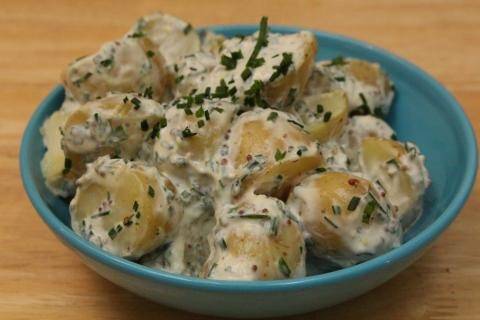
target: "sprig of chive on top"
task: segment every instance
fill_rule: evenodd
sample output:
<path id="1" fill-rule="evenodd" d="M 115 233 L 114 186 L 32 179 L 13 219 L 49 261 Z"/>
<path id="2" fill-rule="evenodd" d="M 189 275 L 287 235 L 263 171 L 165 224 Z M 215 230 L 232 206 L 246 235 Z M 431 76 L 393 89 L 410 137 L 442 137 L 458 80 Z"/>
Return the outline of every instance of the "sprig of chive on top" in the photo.
<path id="1" fill-rule="evenodd" d="M 242 80 L 246 81 L 252 74 L 251 68 L 256 68 L 260 66 L 265 62 L 264 59 L 257 59 L 259 53 L 262 48 L 268 46 L 268 17 L 264 16 L 260 20 L 259 34 L 254 49 L 251 54 L 244 69 L 241 74 Z"/>

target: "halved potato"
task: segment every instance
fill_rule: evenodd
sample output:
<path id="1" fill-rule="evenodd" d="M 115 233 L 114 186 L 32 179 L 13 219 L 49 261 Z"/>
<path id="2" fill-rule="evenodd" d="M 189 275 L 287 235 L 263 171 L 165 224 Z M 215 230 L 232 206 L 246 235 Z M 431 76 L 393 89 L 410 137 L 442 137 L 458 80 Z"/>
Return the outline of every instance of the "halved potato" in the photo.
<path id="1" fill-rule="evenodd" d="M 211 248 L 212 252 L 204 267 L 204 277 L 213 279 L 232 280 L 268 280 L 301 277 L 305 275 L 305 247 L 301 229 L 298 218 L 292 214 L 282 201 L 262 195 L 255 195 L 251 194 L 236 205 L 227 205 L 218 213 L 219 221 L 215 229 Z"/>
<path id="2" fill-rule="evenodd" d="M 343 148 L 348 158 L 349 168 L 352 171 L 356 171 L 360 170 L 358 162 L 359 154 L 362 142 L 366 137 L 377 137 L 385 139 L 396 139 L 395 131 L 382 119 L 369 115 L 364 116 L 356 116 L 349 118 L 340 135 L 337 140 L 338 142 Z"/>
<path id="3" fill-rule="evenodd" d="M 320 61 L 315 65 L 315 69 L 309 81 L 307 92 L 326 92 L 338 89 L 345 91 L 348 98 L 350 115 L 360 115 L 373 114 L 377 116 L 383 116 L 387 115 L 394 96 L 394 88 L 393 84 L 386 74 L 381 68 L 379 64 L 363 60 L 348 58 L 338 57 L 328 61 Z"/>
<path id="4" fill-rule="evenodd" d="M 158 12 L 155 13 L 141 17 L 135 24 L 127 34 L 126 38 L 147 39 L 152 42 L 156 52 L 158 52 L 164 57 L 167 67 L 171 68 L 179 60 L 185 56 L 200 51 L 200 38 L 196 30 L 188 23 L 174 16 Z"/>
<path id="5" fill-rule="evenodd" d="M 429 179 L 427 171 L 424 165 L 425 158 L 414 144 L 410 143 L 401 143 L 396 141 L 372 137 L 363 139 L 359 161 L 361 170 L 373 180 L 381 184 L 385 190 L 386 196 L 394 206 L 393 207 L 394 212 L 398 215 L 405 229 L 415 222 L 421 212 L 421 198 L 429 184 Z"/>
<path id="6" fill-rule="evenodd" d="M 347 121 L 348 117 L 348 103 L 347 98 L 344 92 L 340 90 L 330 92 L 308 95 L 304 96 L 295 108 L 295 112 L 301 117 L 302 121 L 306 124 L 305 129 L 316 139 L 323 143 L 339 135 Z"/>
<path id="7" fill-rule="evenodd" d="M 358 176 L 343 172 L 328 172 L 321 174 L 316 174 L 307 178 L 299 185 L 294 188 L 287 203 L 291 210 L 299 215 L 307 232 L 315 255 L 326 258 L 344 267 L 366 260 L 390 250 L 400 244 L 402 235 L 402 229 L 389 204 L 382 195 L 376 185 Z"/>
<path id="8" fill-rule="evenodd" d="M 109 155 L 129 160 L 136 157 L 144 141 L 157 138 L 159 133 L 163 116 L 163 107 L 155 101 L 133 95 L 118 94 L 90 102 L 77 108 L 76 110 L 69 114 L 64 123 L 62 144 L 66 158 L 70 163 L 63 175 L 74 179 L 82 175 L 85 169 L 85 164 L 93 161 L 100 156 Z"/>
<path id="9" fill-rule="evenodd" d="M 137 258 L 153 250 L 162 244 L 174 230 L 180 217 L 181 213 L 174 199 L 175 189 L 169 180 L 158 174 L 155 168 L 134 162 L 126 163 L 121 159 L 111 159 L 107 157 L 100 157 L 93 163 L 89 165 L 87 171 L 78 181 L 78 188 L 75 196 L 70 205 L 72 227 L 75 232 L 104 250 L 121 257 L 132 258 Z"/>
<path id="10" fill-rule="evenodd" d="M 255 110 L 243 113 L 234 123 L 224 148 L 220 148 L 219 161 L 224 176 L 228 176 L 234 179 L 233 186 L 234 194 L 240 195 L 249 189 L 256 193 L 266 194 L 282 198 L 286 197 L 292 185 L 300 175 L 307 171 L 320 166 L 323 162 L 316 143 L 309 134 L 302 129 L 303 125 L 286 113 L 269 109 L 255 109 Z"/>
<path id="11" fill-rule="evenodd" d="M 166 113 L 167 126 L 160 132 L 160 137 L 156 142 L 154 149 L 158 156 L 158 160 L 163 161 L 176 162 L 174 158 L 183 158 L 182 162 L 189 161 L 193 161 L 202 162 L 210 159 L 220 143 L 231 124 L 238 107 L 227 100 L 204 100 L 200 103 L 196 103 L 191 99 L 179 99 Z"/>
<path id="12" fill-rule="evenodd" d="M 44 123 L 41 129 L 44 144 L 47 149 L 41 163 L 42 173 L 49 189 L 56 195 L 66 197 L 71 194 L 74 189 L 73 182 L 65 179 L 63 174 L 65 161 L 65 156 L 61 146 L 62 135 L 61 131 L 65 121 L 69 114 L 63 110 L 58 110 L 51 115 Z"/>
<path id="13" fill-rule="evenodd" d="M 259 35 L 258 33 L 242 38 L 237 37 L 228 39 L 222 42 L 223 49 L 215 58 L 216 63 L 210 72 L 198 76 L 196 69 L 192 74 L 191 66 L 180 67 L 177 73 L 177 94 L 186 94 L 186 91 L 193 90 L 204 92 L 208 87 L 213 97 L 229 97 L 241 103 L 245 109 L 250 109 L 255 105 L 264 107 L 269 106 L 275 108 L 284 108 L 292 104 L 302 93 L 313 66 L 317 47 L 316 40 L 311 32 L 303 31 L 298 33 L 285 35 L 268 33 L 268 43 L 259 50 L 256 56 L 248 62 L 254 51 Z"/>
<path id="14" fill-rule="evenodd" d="M 126 38 L 104 44 L 97 53 L 77 59 L 69 65 L 62 75 L 62 80 L 68 92 L 78 101 L 82 103 L 105 97 L 109 92 L 126 93 L 137 93 L 158 101 L 162 99 L 168 78 L 164 60 L 160 53 L 155 51 L 155 46 L 147 39 Z"/>

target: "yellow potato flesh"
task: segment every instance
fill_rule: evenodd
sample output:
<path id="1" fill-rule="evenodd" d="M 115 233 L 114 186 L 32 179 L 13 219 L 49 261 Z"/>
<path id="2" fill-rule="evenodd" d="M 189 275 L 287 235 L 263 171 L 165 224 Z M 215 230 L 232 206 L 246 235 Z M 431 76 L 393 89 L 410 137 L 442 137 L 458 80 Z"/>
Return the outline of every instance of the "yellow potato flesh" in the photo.
<path id="1" fill-rule="evenodd" d="M 339 134 L 346 123 L 348 118 L 348 103 L 346 95 L 343 91 L 334 91 L 329 93 L 317 94 L 311 96 L 305 97 L 304 102 L 311 112 L 316 112 L 317 106 L 323 106 L 323 111 L 318 118 L 313 121 L 307 119 L 303 119 L 307 124 L 305 129 L 316 139 L 323 143 L 335 137 Z M 331 114 L 330 118 L 325 122 L 325 116 L 328 112 Z"/>

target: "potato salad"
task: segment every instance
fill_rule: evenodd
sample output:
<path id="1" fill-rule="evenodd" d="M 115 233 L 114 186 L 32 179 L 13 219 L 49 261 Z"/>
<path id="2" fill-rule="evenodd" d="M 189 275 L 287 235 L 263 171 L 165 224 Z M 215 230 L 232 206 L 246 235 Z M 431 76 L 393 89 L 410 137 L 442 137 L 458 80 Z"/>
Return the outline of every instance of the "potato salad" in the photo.
<path id="1" fill-rule="evenodd" d="M 46 150 L 41 166 L 46 184 L 52 193 L 69 201 L 72 228 L 79 236 L 111 254 L 163 271 L 210 279 L 227 280 L 269 280 L 305 277 L 308 258 L 339 269 L 364 262 L 399 246 L 405 231 L 415 223 L 422 211 L 422 197 L 430 183 L 424 157 L 415 143 L 398 141 L 395 132 L 384 120 L 394 100 L 395 86 L 378 63 L 341 56 L 322 61 L 314 60 L 321 47 L 313 33 L 306 30 L 286 35 L 269 31 L 266 17 L 262 18 L 257 32 L 228 38 L 210 31 L 197 31 L 188 23 L 168 14 L 155 13 L 139 19 L 124 36 L 103 45 L 95 53 L 76 59 L 67 66 L 61 77 L 66 94 L 64 104 L 46 120 L 41 130 Z"/>

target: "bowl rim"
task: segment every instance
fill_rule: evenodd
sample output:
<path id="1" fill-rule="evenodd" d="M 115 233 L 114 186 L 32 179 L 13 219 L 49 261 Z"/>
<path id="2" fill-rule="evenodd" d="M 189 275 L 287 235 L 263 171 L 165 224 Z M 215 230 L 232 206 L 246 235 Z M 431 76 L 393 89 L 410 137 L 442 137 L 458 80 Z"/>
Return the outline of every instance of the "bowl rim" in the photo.
<path id="1" fill-rule="evenodd" d="M 272 31 L 282 33 L 290 33 L 302 30 L 308 30 L 319 36 L 330 41 L 344 42 L 366 52 L 374 53 L 399 65 L 409 73 L 413 73 L 432 88 L 451 107 L 451 112 L 459 123 L 459 131 L 464 137 L 466 165 L 460 185 L 454 197 L 447 207 L 435 221 L 410 240 L 398 247 L 382 255 L 357 265 L 323 274 L 293 279 L 261 281 L 237 281 L 211 280 L 170 273 L 150 268 L 107 253 L 77 235 L 68 227 L 61 222 L 48 207 L 41 197 L 33 182 L 32 173 L 28 170 L 30 157 L 30 141 L 36 136 L 41 125 L 40 121 L 45 114 L 45 110 L 52 99 L 63 93 L 63 87 L 59 85 L 52 90 L 36 109 L 30 119 L 22 137 L 20 152 L 20 170 L 24 187 L 32 204 L 43 220 L 55 234 L 60 239 L 83 255 L 100 263 L 125 273 L 157 283 L 163 283 L 178 287 L 186 287 L 202 291 L 240 292 L 244 293 L 301 290 L 319 286 L 332 284 L 364 276 L 370 272 L 383 268 L 416 253 L 427 246 L 446 229 L 458 214 L 465 203 L 475 181 L 478 159 L 476 139 L 472 126 L 462 108 L 453 96 L 440 83 L 427 73 L 412 63 L 388 51 L 365 42 L 338 34 L 293 26 L 279 25 L 268 26 Z M 201 30 L 210 30 L 219 32 L 233 30 L 239 33 L 251 33 L 257 29 L 257 25 L 236 24 L 234 25 L 216 25 L 198 29 Z"/>

